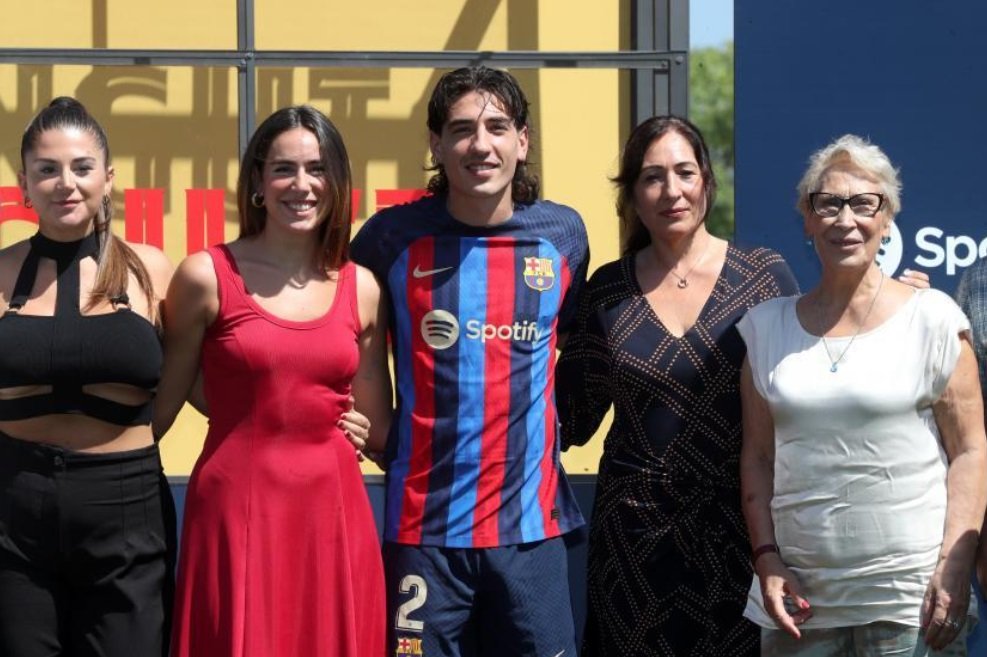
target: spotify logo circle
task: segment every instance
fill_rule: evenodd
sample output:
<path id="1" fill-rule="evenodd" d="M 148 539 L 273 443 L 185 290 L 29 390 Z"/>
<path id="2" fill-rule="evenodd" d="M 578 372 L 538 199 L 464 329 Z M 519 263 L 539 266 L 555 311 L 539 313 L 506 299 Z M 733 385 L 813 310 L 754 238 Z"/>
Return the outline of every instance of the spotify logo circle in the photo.
<path id="1" fill-rule="evenodd" d="M 457 341 L 460 333 L 459 323 L 455 316 L 448 311 L 437 309 L 429 312 L 423 316 L 420 326 L 422 336 L 425 342 L 434 349 L 439 350 L 447 349 Z"/>

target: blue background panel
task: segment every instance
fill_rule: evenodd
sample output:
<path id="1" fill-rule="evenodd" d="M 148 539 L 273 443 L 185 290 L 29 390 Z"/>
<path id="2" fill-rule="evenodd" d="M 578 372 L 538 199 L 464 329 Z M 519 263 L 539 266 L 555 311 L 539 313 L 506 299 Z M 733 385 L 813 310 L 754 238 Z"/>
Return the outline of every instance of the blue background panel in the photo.
<path id="1" fill-rule="evenodd" d="M 816 283 L 819 273 L 817 257 L 805 244 L 795 189 L 811 153 L 843 134 L 854 133 L 876 142 L 899 168 L 903 184 L 902 205 L 891 244 L 878 256 L 882 268 L 891 275 L 907 267 L 928 271 L 934 286 L 952 293 L 964 268 L 987 254 L 987 189 L 982 170 L 987 141 L 987 52 L 982 45 L 987 16 L 987 3 L 970 0 L 938 3 L 889 0 L 806 2 L 799 0 L 735 3 L 736 173 L 737 239 L 743 243 L 771 246 L 785 257 L 805 290 Z M 981 604 L 981 621 L 970 644 L 970 655 L 987 655 L 986 604 Z"/>
<path id="2" fill-rule="evenodd" d="M 736 144 L 737 236 L 742 242 L 773 247 L 785 256 L 804 289 L 819 277 L 815 254 L 805 247 L 795 190 L 810 154 L 846 132 L 868 137 L 884 149 L 900 169 L 904 188 L 895 237 L 882 264 L 886 271 L 919 268 L 931 273 L 934 286 L 951 292 L 964 268 L 987 253 L 983 164 L 987 142 L 987 51 L 981 45 L 987 20 L 987 3 L 966 0 L 941 3 L 888 0 L 808 2 L 736 2 Z"/>

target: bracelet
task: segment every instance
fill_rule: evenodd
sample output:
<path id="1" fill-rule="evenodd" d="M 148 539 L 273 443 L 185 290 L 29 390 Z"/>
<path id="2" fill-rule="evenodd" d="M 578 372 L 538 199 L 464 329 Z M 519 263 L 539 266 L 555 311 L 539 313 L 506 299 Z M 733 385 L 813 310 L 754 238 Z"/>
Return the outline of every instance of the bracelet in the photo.
<path id="1" fill-rule="evenodd" d="M 758 559 L 765 554 L 770 553 L 779 554 L 779 547 L 774 543 L 762 545 L 753 550 L 751 557 L 751 561 L 752 565 L 755 564 Z"/>

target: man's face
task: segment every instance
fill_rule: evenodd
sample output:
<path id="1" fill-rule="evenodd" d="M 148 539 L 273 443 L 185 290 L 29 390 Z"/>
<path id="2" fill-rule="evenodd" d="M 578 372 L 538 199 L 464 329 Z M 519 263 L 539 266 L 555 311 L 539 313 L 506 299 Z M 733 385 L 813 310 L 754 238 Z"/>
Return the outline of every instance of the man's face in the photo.
<path id="1" fill-rule="evenodd" d="M 497 206 L 506 205 L 509 215 L 512 210 L 511 184 L 519 161 L 525 161 L 528 148 L 527 128 L 518 129 L 498 98 L 490 93 L 473 91 L 463 95 L 450 108 L 448 118 L 440 134 L 430 134 L 430 147 L 434 160 L 443 166 L 449 185 L 450 203 L 459 205 L 472 202 L 498 201 Z"/>

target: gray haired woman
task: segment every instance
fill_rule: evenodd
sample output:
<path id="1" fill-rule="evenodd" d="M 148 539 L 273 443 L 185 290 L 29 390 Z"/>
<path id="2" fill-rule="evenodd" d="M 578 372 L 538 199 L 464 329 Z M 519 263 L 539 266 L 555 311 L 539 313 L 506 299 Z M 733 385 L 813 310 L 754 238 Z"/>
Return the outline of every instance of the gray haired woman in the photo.
<path id="1" fill-rule="evenodd" d="M 987 447 L 977 371 L 966 318 L 949 296 L 932 289 L 918 290 L 886 277 L 874 260 L 901 205 L 898 173 L 880 147 L 848 134 L 814 154 L 798 189 L 805 231 L 820 259 L 822 274 L 817 286 L 802 296 L 774 299 L 753 308 L 737 326 L 749 349 L 741 380 L 744 434 L 741 462 L 743 508 L 751 538 L 756 576 L 746 615 L 762 627 L 762 655 L 965 655 L 965 629 L 970 608 L 970 579 L 987 497 Z"/>

